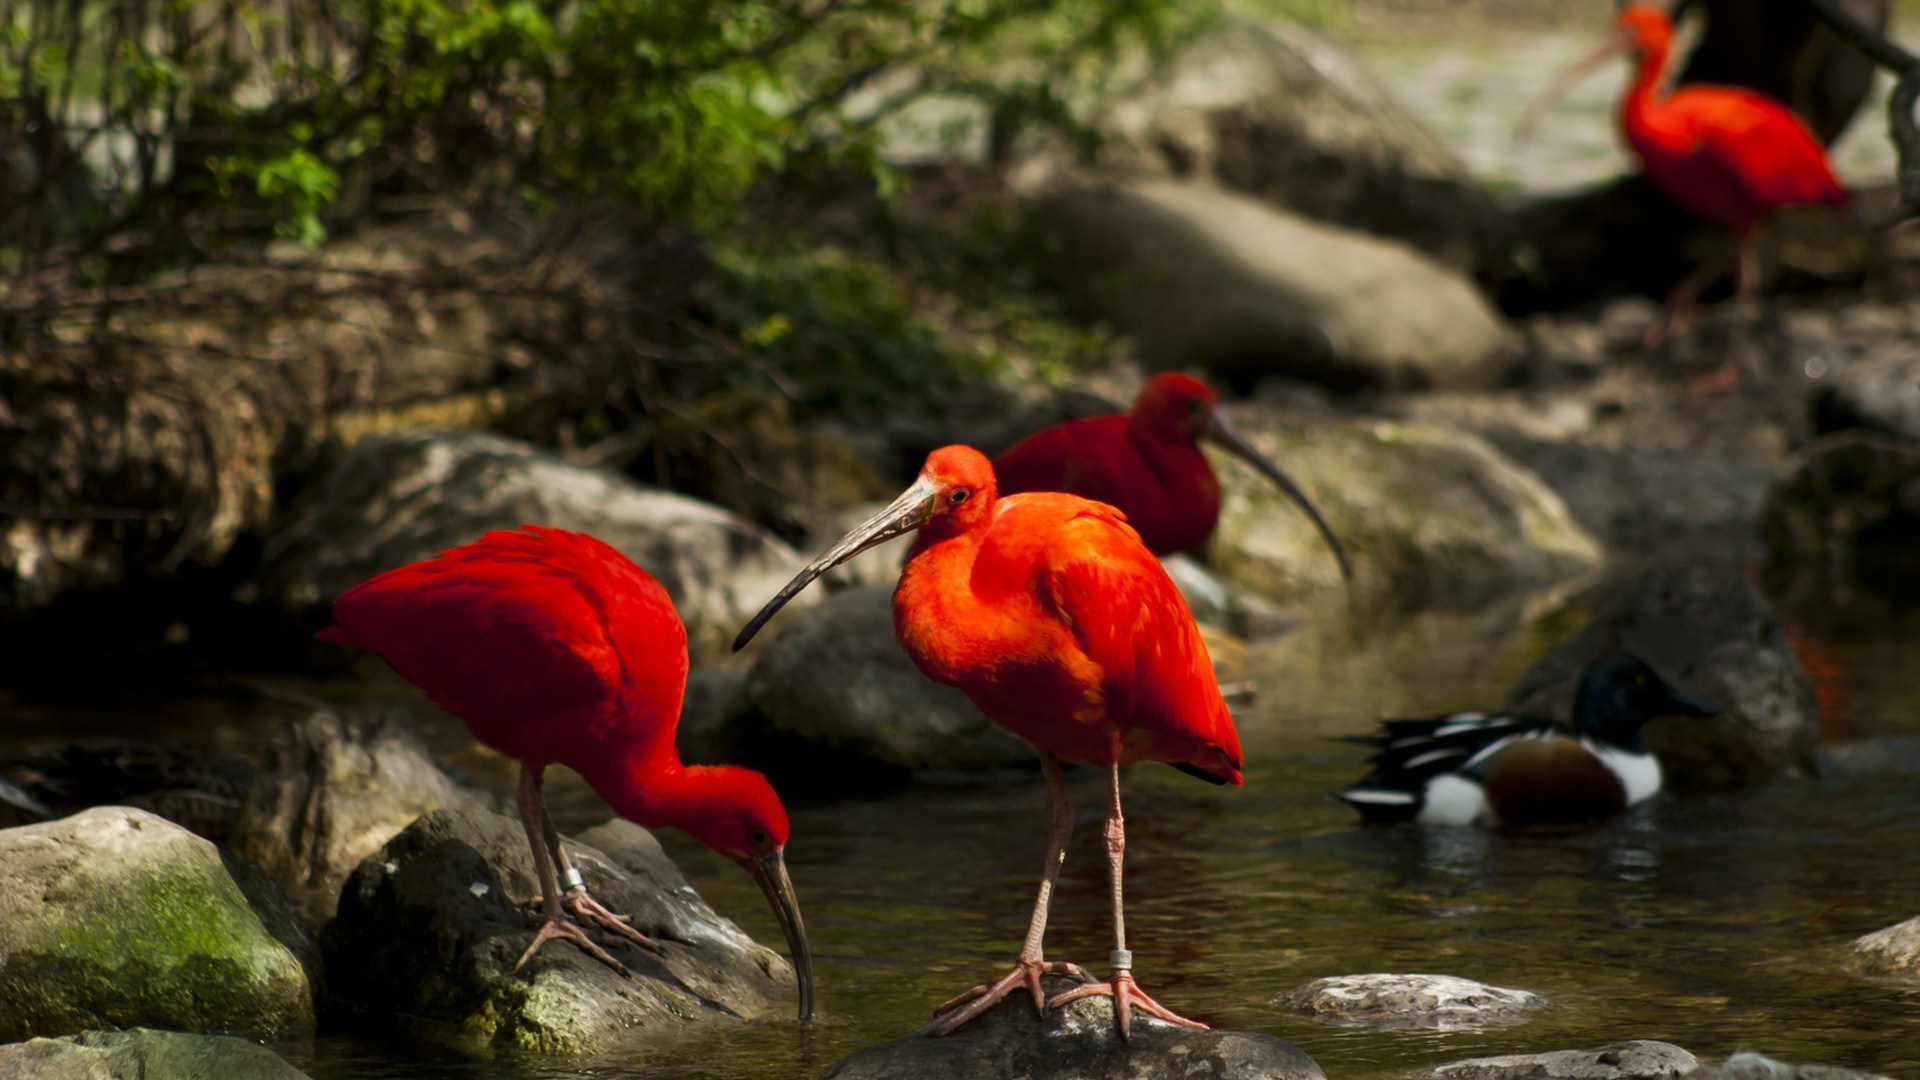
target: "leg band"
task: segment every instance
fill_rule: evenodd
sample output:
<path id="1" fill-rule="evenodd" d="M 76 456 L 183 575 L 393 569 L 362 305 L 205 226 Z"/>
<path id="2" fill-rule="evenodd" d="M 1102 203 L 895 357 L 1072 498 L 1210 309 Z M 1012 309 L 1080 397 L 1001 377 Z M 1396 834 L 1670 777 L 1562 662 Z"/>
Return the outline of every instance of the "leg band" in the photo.
<path id="1" fill-rule="evenodd" d="M 569 866 L 560 876 L 560 881 L 563 891 L 571 891 L 585 886 L 584 878 L 581 872 L 577 867 Z"/>
<path id="2" fill-rule="evenodd" d="M 1116 949 L 1110 951 L 1109 960 L 1109 966 L 1116 971 L 1123 971 L 1130 970 L 1132 966 L 1132 950 Z"/>

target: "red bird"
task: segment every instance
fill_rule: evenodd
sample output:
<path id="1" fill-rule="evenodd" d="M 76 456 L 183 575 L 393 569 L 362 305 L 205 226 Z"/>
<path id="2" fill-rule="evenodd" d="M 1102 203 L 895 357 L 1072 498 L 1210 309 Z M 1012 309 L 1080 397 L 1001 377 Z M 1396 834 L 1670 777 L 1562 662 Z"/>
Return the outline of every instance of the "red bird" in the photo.
<path id="1" fill-rule="evenodd" d="M 656 950 L 660 947 L 592 899 L 566 853 L 544 803 L 542 780 L 546 766 L 562 763 L 580 774 L 617 813 L 648 827 L 675 826 L 748 870 L 766 892 L 792 952 L 799 983 L 801 1020 L 810 1018 L 813 994 L 810 948 L 783 855 L 790 824 L 780 800 L 761 773 L 732 766 L 684 766 L 677 757 L 675 734 L 689 664 L 684 626 L 663 586 L 618 551 L 589 535 L 525 525 L 520 531 L 492 531 L 470 544 L 380 574 L 344 592 L 333 604 L 334 625 L 318 633 L 321 640 L 373 650 L 487 746 L 521 762 L 519 807 L 542 889 L 545 923 L 518 962 L 521 966 L 548 940 L 564 937 L 625 975 L 627 970 L 566 915 L 566 908 L 601 928 Z"/>
<path id="2" fill-rule="evenodd" d="M 1343 548 L 1315 507 L 1285 473 L 1263 456 L 1219 414 L 1217 394 L 1195 378 L 1166 372 L 1152 377 L 1139 393 L 1129 414 L 1103 416 L 1056 424 L 1022 440 L 992 462 L 1002 493 L 1064 491 L 1119 508 L 1153 554 L 1196 550 L 1214 533 L 1221 506 L 1220 484 L 1198 443 L 1204 439 L 1249 462 L 1305 511 L 1333 553 L 1345 578 L 1352 575 Z"/>
<path id="3" fill-rule="evenodd" d="M 1120 1033 L 1127 1035 L 1131 1008 L 1186 1026 L 1203 1027 L 1156 1004 L 1133 981 L 1122 913 L 1121 877 L 1124 831 L 1119 794 L 1119 767 L 1145 760 L 1162 761 L 1214 783 L 1242 783 L 1238 738 L 1218 689 L 1205 645 L 1177 588 L 1123 517 L 1110 506 L 1064 493 L 1028 493 L 997 497 L 994 471 L 986 457 L 968 446 L 950 446 L 931 453 L 917 480 L 892 504 L 823 552 L 773 598 L 734 640 L 738 650 L 789 600 L 816 577 L 868 548 L 918 528 L 921 535 L 894 594 L 895 631 L 907 654 L 928 678 L 960 688 L 990 719 L 1034 745 L 1041 758 L 1051 813 L 1048 850 L 1030 926 L 1014 970 L 941 1006 L 951 1032 L 1024 985 L 1039 1010 L 1094 993 L 1113 997 Z M 1040 987 L 1042 973 L 1080 974 L 1076 965 L 1044 961 L 1041 946 L 1050 900 L 1072 825 L 1072 813 L 1057 761 L 1062 758 L 1110 771 L 1107 842 L 1115 940 L 1110 980 L 1077 987 L 1047 1002 Z"/>
<path id="4" fill-rule="evenodd" d="M 1694 84 L 1666 93 L 1663 82 L 1672 49 L 1673 26 L 1667 14 L 1650 4 L 1635 3 L 1620 10 L 1613 34 L 1599 49 L 1573 66 L 1542 99 L 1543 103 L 1607 57 L 1624 51 L 1634 57 L 1636 72 L 1621 102 L 1620 123 L 1625 140 L 1642 162 L 1645 175 L 1682 206 L 1734 232 L 1739 244 L 1737 298 L 1742 308 L 1758 288 L 1760 273 L 1755 227 L 1780 207 L 1799 204 L 1846 205 L 1849 195 L 1836 179 L 1820 142 L 1787 107 L 1775 99 L 1742 87 Z M 1650 333 L 1650 344 L 1677 330 L 1717 268 L 1708 266 L 1683 279 L 1669 295 L 1666 319 Z"/>

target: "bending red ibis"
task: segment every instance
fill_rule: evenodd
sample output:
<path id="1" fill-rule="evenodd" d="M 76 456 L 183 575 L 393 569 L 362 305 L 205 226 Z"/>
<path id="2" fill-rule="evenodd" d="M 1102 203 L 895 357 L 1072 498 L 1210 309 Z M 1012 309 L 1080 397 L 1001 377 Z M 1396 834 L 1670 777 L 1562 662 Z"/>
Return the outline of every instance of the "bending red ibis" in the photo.
<path id="1" fill-rule="evenodd" d="M 1292 480 L 1248 442 L 1219 412 L 1217 394 L 1199 380 L 1175 372 L 1153 376 L 1138 394 L 1130 412 L 1060 423 L 1029 436 L 996 458 L 993 465 L 1002 494 L 1051 490 L 1075 494 L 1119 508 L 1150 551 L 1158 555 L 1193 550 L 1204 544 L 1216 528 L 1221 504 L 1221 485 L 1198 443 L 1205 440 L 1248 462 L 1306 512 L 1338 562 L 1343 577 L 1352 578 L 1343 548 L 1316 508 Z"/>
<path id="2" fill-rule="evenodd" d="M 1201 638 L 1181 595 L 1137 534 L 1111 506 L 1060 492 L 997 496 L 993 467 L 971 447 L 950 446 L 931 453 L 916 481 L 892 504 L 823 552 L 773 598 L 738 635 L 733 646 L 742 647 L 783 605 L 817 576 L 877 544 L 917 528 L 921 535 L 894 594 L 895 633 L 907 653 L 927 677 L 959 688 L 995 722 L 1032 744 L 1040 754 L 1051 813 L 1047 854 L 1029 929 L 1013 970 L 993 983 L 976 987 L 940 1007 L 950 1032 L 1023 986 L 1040 1010 L 1089 994 L 1111 996 L 1123 1037 L 1133 1007 L 1174 1023 L 1203 1028 L 1153 1002 L 1132 978 L 1121 900 L 1124 829 L 1119 792 L 1119 767 L 1141 761 L 1162 761 L 1213 783 L 1241 783 L 1240 747 Z M 1071 806 L 1058 768 L 1059 759 L 1105 768 L 1110 778 L 1106 828 L 1115 944 L 1109 981 L 1084 985 L 1046 1001 L 1039 978 L 1046 973 L 1080 973 L 1074 965 L 1045 961 L 1041 948 L 1050 900 L 1072 826 Z"/>
<path id="3" fill-rule="evenodd" d="M 518 531 L 493 531 L 474 542 L 380 574 L 344 592 L 332 606 L 334 622 L 318 638 L 375 652 L 486 745 L 521 763 L 519 808 L 541 886 L 545 921 L 518 963 L 522 966 L 546 941 L 564 937 L 623 974 L 627 969 L 567 916 L 567 909 L 598 927 L 652 949 L 660 947 L 592 899 L 565 851 L 543 801 L 542 773 L 552 763 L 572 767 L 619 814 L 651 828 L 674 826 L 743 866 L 765 891 L 790 947 L 798 978 L 801 1020 L 812 1015 L 813 981 L 809 943 L 783 855 L 790 824 L 781 802 L 761 773 L 732 766 L 683 766 L 674 738 L 689 665 L 684 626 L 661 584 L 613 548 L 589 535 L 525 525 Z"/>

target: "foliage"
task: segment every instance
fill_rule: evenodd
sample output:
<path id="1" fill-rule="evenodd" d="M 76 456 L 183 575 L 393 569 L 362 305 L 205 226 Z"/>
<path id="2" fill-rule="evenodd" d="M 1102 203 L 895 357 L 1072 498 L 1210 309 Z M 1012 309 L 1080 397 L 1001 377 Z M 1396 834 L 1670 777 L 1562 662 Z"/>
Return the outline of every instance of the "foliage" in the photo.
<path id="1" fill-rule="evenodd" d="M 0 141 L 30 143 L 40 170 L 27 192 L 1 190 L 0 241 L 41 246 L 60 234 L 96 239 L 138 227 L 191 236 L 197 244 L 269 225 L 314 244 L 327 225 L 422 197 L 489 198 L 512 193 L 538 201 L 616 199 L 656 216 L 711 227 L 730 222 L 755 187 L 828 167 L 887 184 L 874 133 L 882 119 L 928 93 L 974 98 L 1002 129 L 1037 122 L 1073 129 L 1071 101 L 1108 76 L 1122 51 L 1165 44 L 1176 20 L 1174 0 L 122 0 L 11 0 L 0 20 Z M 65 183 L 72 197 L 64 207 L 43 196 Z"/>

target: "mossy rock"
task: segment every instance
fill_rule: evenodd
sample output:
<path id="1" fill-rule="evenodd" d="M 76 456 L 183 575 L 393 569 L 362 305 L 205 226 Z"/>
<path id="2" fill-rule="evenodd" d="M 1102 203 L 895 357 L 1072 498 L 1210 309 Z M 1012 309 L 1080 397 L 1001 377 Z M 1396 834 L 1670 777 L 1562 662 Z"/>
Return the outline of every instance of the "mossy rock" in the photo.
<path id="1" fill-rule="evenodd" d="M 57 821 L 0 831 L 0 873 L 12 884 L 0 901 L 0 1038 L 15 1040 L 109 1027 L 153 1026 L 179 1030 L 259 1035 L 310 1028 L 314 1020 L 312 980 L 297 951 L 270 930 L 213 844 L 151 813 L 124 807 L 100 807 Z M 291 923 L 269 912 L 282 938 Z"/>
<path id="2" fill-rule="evenodd" d="M 129 1078 L 151 1080 L 306 1080 L 306 1076 L 266 1048 L 242 1039 L 221 1035 L 203 1035 L 138 1028 L 126 1031 L 94 1031 L 58 1038 L 41 1038 L 0 1046 L 0 1080 L 93 1080 Z"/>

